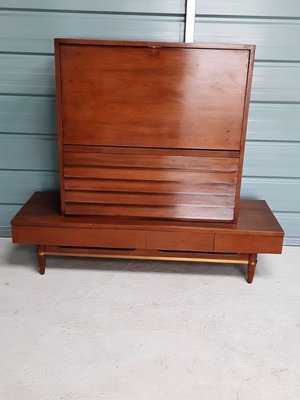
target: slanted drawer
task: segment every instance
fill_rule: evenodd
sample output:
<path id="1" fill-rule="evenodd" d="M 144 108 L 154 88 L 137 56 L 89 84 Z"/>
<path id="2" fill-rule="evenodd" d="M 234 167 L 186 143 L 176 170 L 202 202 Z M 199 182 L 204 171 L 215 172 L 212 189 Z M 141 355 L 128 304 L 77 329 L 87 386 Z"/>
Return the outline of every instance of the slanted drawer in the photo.
<path id="1" fill-rule="evenodd" d="M 180 232 L 158 232 L 154 231 L 152 232 L 147 232 L 147 248 L 155 250 L 182 251 L 197 251 L 208 252 L 213 251 L 214 243 L 214 233 L 202 233 Z"/>
<path id="2" fill-rule="evenodd" d="M 223 157 L 219 154 L 213 156 L 204 152 L 190 152 L 152 150 L 134 149 L 119 150 L 88 147 L 85 151 L 64 151 L 64 198 L 66 214 L 119 216 L 130 217 L 232 221 L 234 214 L 235 198 L 239 157 Z"/>

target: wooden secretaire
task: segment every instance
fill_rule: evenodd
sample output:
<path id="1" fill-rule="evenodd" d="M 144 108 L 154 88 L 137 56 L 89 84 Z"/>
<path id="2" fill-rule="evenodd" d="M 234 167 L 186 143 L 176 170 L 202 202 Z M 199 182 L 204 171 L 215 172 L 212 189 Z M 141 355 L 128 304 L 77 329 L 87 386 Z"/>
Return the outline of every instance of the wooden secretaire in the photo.
<path id="1" fill-rule="evenodd" d="M 126 217 L 201 220 L 236 222 L 237 217 L 254 54 L 254 46 L 185 44 L 181 43 L 162 43 L 57 39 L 55 45 L 60 172 L 61 176 L 61 208 L 63 213 L 70 215 L 94 215 Z"/>
<path id="2" fill-rule="evenodd" d="M 18 243 L 36 244 L 40 273 L 44 274 L 46 256 L 53 255 L 162 260 L 217 262 L 247 264 L 247 282 L 252 283 L 257 260 L 257 253 L 281 253 L 284 233 L 265 201 L 256 200 L 239 200 L 254 53 L 254 46 L 240 45 L 215 45 L 55 39 L 55 46 L 58 134 L 60 171 L 60 194 L 47 192 L 35 193 L 12 220 L 13 242 Z"/>

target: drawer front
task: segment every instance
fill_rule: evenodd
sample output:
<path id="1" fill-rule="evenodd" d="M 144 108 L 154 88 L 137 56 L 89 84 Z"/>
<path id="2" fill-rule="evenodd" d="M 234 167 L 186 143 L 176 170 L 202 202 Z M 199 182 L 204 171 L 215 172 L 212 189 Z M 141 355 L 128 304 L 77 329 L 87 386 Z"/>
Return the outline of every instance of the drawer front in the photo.
<path id="1" fill-rule="evenodd" d="M 146 249 L 146 232 L 142 231 L 126 230 L 113 230 L 107 229 L 103 230 L 82 228 L 78 229 L 59 227 L 41 227 L 35 226 L 31 227 L 25 226 L 13 226 L 13 237 L 14 243 L 55 245 L 85 247 L 110 248 L 131 249 Z"/>
<path id="2" fill-rule="evenodd" d="M 212 149 L 240 150 L 240 146 L 249 58 L 249 51 L 245 49 L 234 50 L 228 49 L 188 49 L 136 47 L 107 46 L 62 45 L 60 49 L 61 95 L 63 135 L 65 144 L 87 144 L 107 146 Z"/>
<path id="3" fill-rule="evenodd" d="M 214 234 L 209 233 L 205 233 L 177 232 L 147 232 L 147 248 L 155 250 L 176 251 L 187 251 L 212 252 L 214 245 Z"/>
<path id="4" fill-rule="evenodd" d="M 283 240 L 283 236 L 250 235 L 244 234 L 215 234 L 215 245 L 214 252 L 229 252 L 252 253 L 275 253 L 280 254 L 282 251 Z"/>
<path id="5" fill-rule="evenodd" d="M 206 157 L 199 157 L 184 155 L 169 155 L 145 153 L 133 154 L 121 152 L 115 153 L 95 152 L 74 152 L 64 151 L 64 189 L 65 213 L 70 214 L 98 215 L 136 217 L 217 220 L 229 221 L 233 219 L 238 166 L 239 158 Z"/>

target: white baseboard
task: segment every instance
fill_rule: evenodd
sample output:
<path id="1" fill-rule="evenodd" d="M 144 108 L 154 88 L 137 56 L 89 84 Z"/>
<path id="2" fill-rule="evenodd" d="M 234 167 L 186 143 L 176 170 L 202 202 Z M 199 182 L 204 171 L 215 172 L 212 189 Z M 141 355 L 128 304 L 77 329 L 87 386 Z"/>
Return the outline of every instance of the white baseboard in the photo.
<path id="1" fill-rule="evenodd" d="M 11 227 L 7 226 L 0 226 L 0 237 L 11 237 Z"/>

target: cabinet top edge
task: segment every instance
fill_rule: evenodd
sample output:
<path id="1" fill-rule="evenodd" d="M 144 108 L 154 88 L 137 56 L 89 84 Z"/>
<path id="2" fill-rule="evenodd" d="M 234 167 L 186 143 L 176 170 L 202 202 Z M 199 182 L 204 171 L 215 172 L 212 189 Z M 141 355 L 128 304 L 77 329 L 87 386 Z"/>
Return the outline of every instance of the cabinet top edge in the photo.
<path id="1" fill-rule="evenodd" d="M 255 52 L 255 45 L 245 44 L 237 44 L 195 43 L 173 42 L 142 41 L 134 41 L 112 40 L 85 39 L 76 38 L 54 38 L 55 45 L 82 45 L 105 46 L 116 46 L 139 47 L 149 47 L 172 48 L 202 49 L 236 50 L 246 50 L 251 52 Z"/>

